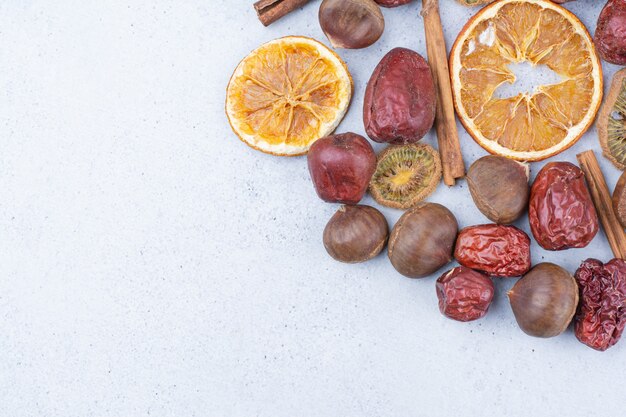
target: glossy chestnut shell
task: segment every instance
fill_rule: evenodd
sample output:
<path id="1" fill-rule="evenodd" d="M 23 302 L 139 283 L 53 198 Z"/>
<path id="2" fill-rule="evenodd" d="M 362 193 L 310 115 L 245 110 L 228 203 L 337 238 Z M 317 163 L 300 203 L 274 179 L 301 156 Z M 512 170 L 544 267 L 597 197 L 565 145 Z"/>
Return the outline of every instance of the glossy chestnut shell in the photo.
<path id="1" fill-rule="evenodd" d="M 337 48 L 356 49 L 368 47 L 377 41 L 384 31 L 384 18 L 378 4 L 372 0 L 322 0 L 319 11 L 319 21 L 322 29 L 333 46 Z"/>
<path id="2" fill-rule="evenodd" d="M 458 223 L 453 214 L 445 207 L 436 203 L 423 203 L 406 212 L 398 221 L 391 232 L 388 247 L 388 256 L 395 269 L 402 274 L 411 278 L 421 278 L 431 274 L 451 261 L 455 239 L 458 231 Z"/>
<path id="3" fill-rule="evenodd" d="M 488 218 L 492 221 L 499 224 L 510 224 L 519 218 L 527 208 L 530 194 L 529 177 L 529 169 L 527 164 L 521 163 L 505 157 L 496 155 L 489 155 L 476 160 L 470 167 L 466 177 L 471 195 L 478 209 Z"/>
<path id="4" fill-rule="evenodd" d="M 331 257 L 341 262 L 352 263 L 364 262 L 378 255 L 386 244 L 388 236 L 388 224 L 382 213 L 373 207 L 362 205 L 344 205 L 334 214 L 325 227 L 323 235 L 324 246 Z"/>
<path id="5" fill-rule="evenodd" d="M 512 309 L 518 324 L 525 333 L 532 336 L 546 338 L 559 335 L 566 329 L 572 320 L 577 308 L 579 297 L 578 287 L 573 276 L 560 266 L 550 263 L 540 263 L 532 269 L 514 285 L 508 294 Z"/>

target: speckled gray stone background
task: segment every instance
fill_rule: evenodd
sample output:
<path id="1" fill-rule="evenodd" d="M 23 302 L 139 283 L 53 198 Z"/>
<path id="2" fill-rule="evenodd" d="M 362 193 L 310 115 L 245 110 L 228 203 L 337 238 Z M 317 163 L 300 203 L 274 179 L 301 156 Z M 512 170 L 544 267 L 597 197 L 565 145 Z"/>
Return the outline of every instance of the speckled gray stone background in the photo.
<path id="1" fill-rule="evenodd" d="M 250 1 L 198 0 L 3 0 L 0 4 L 0 416 L 124 416 L 271 416 L 621 416 L 626 408 L 626 340 L 602 354 L 578 343 L 571 330 L 551 340 L 533 339 L 518 329 L 505 294 L 515 280 L 497 280 L 497 297 L 485 319 L 465 325 L 443 318 L 438 311 L 433 278 L 412 281 L 397 274 L 384 255 L 360 266 L 335 263 L 324 251 L 320 238 L 325 224 L 337 207 L 320 201 L 312 189 L 304 158 L 278 158 L 253 151 L 232 135 L 223 111 L 226 83 L 240 59 L 262 42 L 293 33 L 325 40 L 317 22 L 317 0 L 267 29 L 257 21 Z M 364 86 L 378 60 L 393 46 L 404 46 L 426 54 L 419 2 L 384 12 L 388 26 L 381 40 L 368 50 L 340 51 L 354 77 L 356 89 L 351 109 L 338 130 L 363 133 L 361 109 Z M 442 184 L 430 200 L 448 205 L 463 226 L 487 221 L 472 203 L 464 180 L 450 190 Z M 601 232 L 587 249 L 550 253 L 533 246 L 534 261 L 556 261 L 573 273 L 582 259 L 591 256 L 606 260 L 612 256 Z M 442 0 L 442 16 L 449 46 L 474 9 L 463 8 L 451 0 Z M 566 5 L 593 31 L 603 1 L 580 0 Z M 593 129 L 575 147 L 553 159 L 575 161 L 575 153 L 599 146 Z M 466 163 L 485 154 L 459 126 Z M 611 189 L 619 172 L 601 158 Z M 386 208 L 386 217 L 392 225 L 402 213 Z M 606 83 L 618 67 L 604 64 Z M 528 231 L 526 217 L 516 224 Z M 436 145 L 432 132 L 423 141 Z M 542 162 L 530 167 L 535 175 Z"/>

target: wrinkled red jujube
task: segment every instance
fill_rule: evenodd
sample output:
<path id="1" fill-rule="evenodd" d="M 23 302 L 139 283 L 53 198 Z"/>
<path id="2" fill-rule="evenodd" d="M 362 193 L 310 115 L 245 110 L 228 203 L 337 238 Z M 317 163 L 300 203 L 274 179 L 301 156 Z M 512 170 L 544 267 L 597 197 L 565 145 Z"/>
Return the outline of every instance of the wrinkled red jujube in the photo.
<path id="1" fill-rule="evenodd" d="M 404 48 L 395 48 L 386 54 L 375 69 L 367 85 L 364 98 L 364 123 L 367 134 L 372 140 L 382 143 L 405 144 L 417 142 L 429 131 L 434 122 L 436 105 L 436 95 L 434 83 L 429 65 L 423 57 L 414 51 Z"/>
<path id="2" fill-rule="evenodd" d="M 490 278 L 483 274 L 463 266 L 459 266 L 445 273 L 436 280 L 436 290 L 438 298 L 439 308 L 443 315 L 451 319 L 464 322 L 478 319 L 482 317 L 486 314 L 494 296 L 494 285 Z"/>
<path id="3" fill-rule="evenodd" d="M 380 6 L 387 7 L 395 7 L 407 4 L 411 2 L 413 0 L 375 0 Z"/>
<path id="4" fill-rule="evenodd" d="M 579 248 L 587 246 L 595 236 L 599 228 L 597 214 L 584 180 L 584 174 L 578 167 L 568 162 L 553 162 L 545 165 L 538 174 L 532 186 L 528 213 L 531 231 L 536 240 L 546 250 L 562 250 L 570 248 Z"/>
<path id="5" fill-rule="evenodd" d="M 457 238 L 454 255 L 458 262 L 463 266 L 484 272 L 492 276 L 511 277 L 523 275 L 529 270 L 531 265 L 530 244 L 530 239 L 526 233 L 513 226 L 486 224 L 463 228 Z"/>
<path id="6" fill-rule="evenodd" d="M 346 204 L 356 204 L 361 200 L 367 189 L 370 180 L 376 168 L 376 155 L 370 143 L 363 137 L 357 134 L 348 132 L 348 133 L 333 135 L 319 139 L 311 146 L 307 158 L 310 175 L 316 191 L 319 197 L 326 202 L 336 202 Z"/>
<path id="7" fill-rule="evenodd" d="M 605 61 L 619 65 L 626 65 L 626 0 L 609 0 L 602 10 L 599 16 L 595 33 L 594 40 L 600 57 Z"/>
<path id="8" fill-rule="evenodd" d="M 581 265 L 576 272 L 575 276 L 580 290 L 580 302 L 575 319 L 575 334 L 579 341 L 596 350 L 604 351 L 619 341 L 626 324 L 626 262 L 620 259 L 614 259 L 605 264 L 595 259 L 587 259 Z"/>

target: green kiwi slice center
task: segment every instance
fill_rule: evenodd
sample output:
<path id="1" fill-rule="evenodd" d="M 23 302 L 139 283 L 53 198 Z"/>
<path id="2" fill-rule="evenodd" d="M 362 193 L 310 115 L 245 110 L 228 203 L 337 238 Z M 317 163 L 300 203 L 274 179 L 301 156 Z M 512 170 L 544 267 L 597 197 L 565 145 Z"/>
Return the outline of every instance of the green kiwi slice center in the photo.
<path id="1" fill-rule="evenodd" d="M 379 155 L 376 170 L 370 182 L 370 191 L 375 200 L 381 204 L 390 207 L 404 209 L 412 207 L 424 199 L 434 191 L 441 178 L 441 164 L 438 152 L 430 146 L 425 144 L 411 144 L 407 145 L 390 146 Z"/>
<path id="2" fill-rule="evenodd" d="M 608 144 L 611 154 L 622 164 L 626 165 L 626 79 L 622 81 L 621 89 L 613 106 L 613 110 L 608 116 Z"/>

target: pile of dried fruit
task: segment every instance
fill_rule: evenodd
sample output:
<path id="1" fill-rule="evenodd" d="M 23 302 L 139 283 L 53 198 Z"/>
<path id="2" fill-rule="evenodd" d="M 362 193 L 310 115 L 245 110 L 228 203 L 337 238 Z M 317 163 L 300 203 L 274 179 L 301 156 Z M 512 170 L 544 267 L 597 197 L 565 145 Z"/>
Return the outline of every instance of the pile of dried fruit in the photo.
<path id="1" fill-rule="evenodd" d="M 611 63 L 626 64 L 626 0 L 609 0 L 599 18 L 594 41 L 575 15 L 547 0 L 459 0 L 468 5 L 491 3 L 478 12 L 461 31 L 450 53 L 451 89 L 441 85 L 441 70 L 447 74 L 447 61 L 441 62 L 441 34 L 427 39 L 430 64 L 417 52 L 397 47 L 385 55 L 373 72 L 365 90 L 363 113 L 364 130 L 371 140 L 390 145 L 377 155 L 366 138 L 355 133 L 332 134 L 348 108 L 352 92 L 352 80 L 345 64 L 334 52 L 312 39 L 290 36 L 260 46 L 239 64 L 228 86 L 226 108 L 233 131 L 247 144 L 262 151 L 280 155 L 307 154 L 308 167 L 315 192 L 326 202 L 343 204 L 329 221 L 323 231 L 323 244 L 331 258 L 346 263 L 366 262 L 386 249 L 389 261 L 400 274 L 413 278 L 428 277 L 454 260 L 461 264 L 442 274 L 435 282 L 441 314 L 457 321 L 471 321 L 485 316 L 496 293 L 493 278 L 520 277 L 508 294 L 514 317 L 524 333 L 541 338 L 558 336 L 574 321 L 576 338 L 594 349 L 605 350 L 618 341 L 626 325 L 626 261 L 626 235 L 619 222 L 626 226 L 626 172 L 617 184 L 611 200 L 594 155 L 579 154 L 581 169 L 566 161 L 545 164 L 530 186 L 528 162 L 543 159 L 568 149 L 592 124 L 602 100 L 602 68 L 597 53 Z M 451 156 L 445 151 L 455 149 L 449 127 L 454 124 L 443 110 L 453 99 L 458 117 L 477 142 L 492 153 L 473 162 L 466 177 L 474 205 L 492 222 L 460 229 L 453 213 L 441 204 L 423 201 L 451 171 Z M 386 25 L 380 7 L 397 7 L 411 0 L 322 0 L 319 11 L 320 26 L 335 48 L 366 48 L 378 40 Z M 620 169 L 626 168 L 626 69 L 617 73 L 598 119 L 598 131 L 605 155 Z M 595 259 L 584 260 L 574 275 L 552 263 L 531 264 L 531 237 L 511 224 L 527 212 L 533 239 L 545 250 L 556 251 L 586 247 L 597 234 L 601 220 L 616 258 L 605 264 Z M 561 76 L 563 80 L 510 98 L 495 95 L 498 86 L 516 81 L 508 65 L 525 61 L 546 66 Z M 266 25 L 308 1 L 296 0 L 261 0 L 255 6 Z M 379 205 L 407 210 L 390 230 L 384 215 L 374 207 L 359 204 L 368 190 Z M 417 142 L 432 128 L 436 118 L 441 154 L 431 146 Z M 440 32 L 439 18 L 424 12 L 430 28 Z M 424 10 L 437 8 L 437 0 L 424 0 Z"/>

